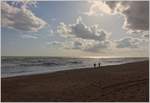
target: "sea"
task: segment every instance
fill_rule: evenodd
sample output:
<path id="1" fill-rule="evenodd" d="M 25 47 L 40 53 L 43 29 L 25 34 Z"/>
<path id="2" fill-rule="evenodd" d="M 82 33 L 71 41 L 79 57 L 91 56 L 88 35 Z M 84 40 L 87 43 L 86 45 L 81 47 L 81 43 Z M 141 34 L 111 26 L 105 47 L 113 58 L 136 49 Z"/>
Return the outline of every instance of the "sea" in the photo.
<path id="1" fill-rule="evenodd" d="M 25 57 L 21 56 L 17 57 L 13 56 L 2 56 L 1 59 L 1 76 L 2 78 L 11 77 L 27 75 L 31 75 L 47 73 L 55 72 L 59 71 L 75 69 L 88 68 L 93 68 L 93 64 L 96 63 L 97 65 L 100 61 L 101 65 L 102 66 L 113 65 L 117 65 L 129 63 L 135 62 L 148 60 L 149 58 L 144 57 L 128 58 L 76 58 L 58 57 Z"/>

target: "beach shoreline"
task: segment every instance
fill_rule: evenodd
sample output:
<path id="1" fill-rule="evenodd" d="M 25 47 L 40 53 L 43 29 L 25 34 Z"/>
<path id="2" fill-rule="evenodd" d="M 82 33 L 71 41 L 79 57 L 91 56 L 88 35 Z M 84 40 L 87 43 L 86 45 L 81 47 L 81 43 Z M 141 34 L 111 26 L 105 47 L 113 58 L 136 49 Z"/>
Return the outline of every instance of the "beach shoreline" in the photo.
<path id="1" fill-rule="evenodd" d="M 87 69 L 93 69 L 91 68 L 95 69 L 94 68 L 93 66 L 92 68 L 92 64 L 91 67 L 83 67 L 77 68 L 65 69 L 54 71 L 49 71 L 41 72 L 35 73 L 37 72 L 33 73 L 35 72 L 31 73 L 27 73 L 23 74 L 25 73 L 21 74 L 15 75 L 17 74 L 13 75 L 12 75 L 8 76 L 10 75 L 5 76 L 1 76 L 1 78 L 11 78 L 16 77 L 29 76 L 33 76 L 37 75 L 48 74 L 60 72 L 74 70 Z M 103 68 L 103 67 L 107 67 L 110 66 L 108 67 L 112 66 L 116 66 L 125 64 L 134 63 L 147 61 L 148 60 L 144 60 L 140 61 L 136 61 L 124 63 L 113 64 L 105 65 L 100 66 Z"/>
<path id="2" fill-rule="evenodd" d="M 1 96 L 2 94 L 2 101 L 5 102 L 17 101 L 21 102 L 30 101 L 30 102 L 41 101 L 55 102 L 60 101 L 64 102 L 69 101 L 76 101 L 80 102 L 89 101 L 99 102 L 110 101 L 126 101 L 124 102 L 131 101 L 135 101 L 133 102 L 141 101 L 143 102 L 148 101 L 149 96 L 148 94 L 149 88 L 148 84 L 149 80 L 149 62 L 147 61 L 142 61 L 144 62 L 139 62 L 123 64 L 110 66 L 105 66 L 98 69 L 91 68 L 77 69 L 67 70 L 54 72 L 50 73 L 40 74 L 21 76 L 12 77 L 4 78 L 1 79 L 2 91 Z"/>
<path id="3" fill-rule="evenodd" d="M 129 58 L 104 58 L 106 59 L 100 58 L 99 60 L 94 58 L 93 59 L 85 58 L 86 59 L 80 58 L 73 58 L 75 59 L 69 58 L 63 58 L 41 57 L 3 57 L 2 59 L 1 76 L 2 78 L 22 76 L 34 75 L 39 74 L 52 73 L 60 71 L 75 69 L 93 68 L 93 64 L 95 64 L 96 62 L 97 66 L 100 61 L 102 67 L 103 66 L 118 65 L 123 64 L 130 63 L 147 60 L 149 59 L 145 57 Z"/>

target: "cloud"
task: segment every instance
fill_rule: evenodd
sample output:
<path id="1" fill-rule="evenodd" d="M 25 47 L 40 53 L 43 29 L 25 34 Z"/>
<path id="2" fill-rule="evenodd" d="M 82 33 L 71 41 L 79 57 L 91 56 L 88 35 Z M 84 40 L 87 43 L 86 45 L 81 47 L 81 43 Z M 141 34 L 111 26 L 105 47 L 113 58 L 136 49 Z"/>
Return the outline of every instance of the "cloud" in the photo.
<path id="1" fill-rule="evenodd" d="M 57 41 L 53 41 L 51 42 L 47 42 L 47 45 L 51 45 L 56 46 L 57 45 L 61 45 L 62 43 Z"/>
<path id="2" fill-rule="evenodd" d="M 55 41 L 47 42 L 46 44 L 51 47 L 56 48 L 70 50 L 80 50 L 86 52 L 91 52 L 95 53 L 98 52 L 96 53 L 100 52 L 104 52 L 104 51 L 109 49 L 110 47 L 111 49 L 111 42 L 109 41 L 102 41 L 88 40 L 80 38 L 71 38 L 66 41 Z"/>
<path id="3" fill-rule="evenodd" d="M 29 9 L 23 8 L 18 8 L 8 4 L 7 2 L 2 2 L 1 7 L 1 16 L 2 26 L 5 27 L 11 28 L 22 31 L 35 32 L 36 32 L 46 26 L 47 24 L 46 22 L 38 17 L 35 16 Z"/>
<path id="4" fill-rule="evenodd" d="M 91 5 L 90 9 L 88 10 L 90 11 L 83 13 L 89 16 L 92 16 L 95 15 L 93 16 L 102 15 L 102 13 L 112 14 L 110 13 L 112 12 L 110 8 L 107 4 L 104 4 L 106 3 L 101 1 L 95 0 L 90 0 L 89 2 Z"/>
<path id="5" fill-rule="evenodd" d="M 129 8 L 128 9 L 123 11 L 122 14 L 123 14 L 125 18 L 124 27 L 125 29 L 129 29 L 130 31 L 130 29 L 134 31 L 135 30 L 144 30 L 144 31 L 149 29 L 149 2 L 147 1 L 130 1 L 122 3 L 122 7 L 123 6 L 129 5 Z"/>
<path id="6" fill-rule="evenodd" d="M 75 20 L 77 21 L 73 24 L 66 24 L 62 22 L 61 22 L 57 28 L 57 34 L 61 35 L 63 37 L 67 38 L 69 43 L 65 43 L 64 45 L 66 46 L 63 48 L 67 49 L 82 50 L 82 51 L 95 52 L 103 51 L 109 47 L 110 47 L 111 43 L 110 43 L 111 41 L 109 39 L 110 33 L 108 33 L 104 30 L 99 27 L 99 25 L 96 25 L 88 26 L 85 24 L 84 23 L 81 17 L 80 16 Z"/>
<path id="7" fill-rule="evenodd" d="M 124 15 L 125 20 L 124 23 L 123 27 L 128 30 L 136 31 L 139 30 L 139 31 L 142 30 L 142 31 L 144 30 L 148 30 L 149 28 L 149 2 L 147 1 L 123 1 L 121 2 L 120 3 L 120 9 L 121 7 L 123 8 L 128 7 L 128 8 L 121 11 L 118 11 L 123 15 Z M 108 5 L 110 5 L 109 3 Z"/>
<path id="8" fill-rule="evenodd" d="M 76 41 L 74 42 L 73 43 L 72 49 L 82 49 L 83 43 Z"/>
<path id="9" fill-rule="evenodd" d="M 110 46 L 110 42 L 108 41 L 101 41 L 103 42 L 99 42 L 85 49 L 85 51 L 94 52 L 100 52 L 108 50 L 108 49 Z"/>
<path id="10" fill-rule="evenodd" d="M 78 38 L 74 38 L 69 42 L 71 43 L 67 43 L 64 45 L 71 44 L 66 48 L 64 49 L 70 49 L 79 50 L 87 52 L 101 52 L 107 50 L 111 47 L 110 41 L 100 41 L 90 40 Z"/>
<path id="11" fill-rule="evenodd" d="M 118 41 L 116 41 L 117 46 L 116 44 L 117 49 L 118 48 L 139 48 L 140 45 L 139 45 L 141 42 L 141 40 L 136 38 L 127 37 L 122 39 Z"/>
<path id="12" fill-rule="evenodd" d="M 37 36 L 29 35 L 22 35 L 20 36 L 24 39 L 38 39 L 38 37 Z"/>
<path id="13" fill-rule="evenodd" d="M 90 40 L 79 38 L 73 38 L 72 41 L 72 45 L 71 49 L 79 49 L 84 51 L 88 48 L 94 46 L 92 45 L 97 45 L 95 44 L 99 42 L 94 40 Z"/>
<path id="14" fill-rule="evenodd" d="M 89 27 L 83 23 L 81 18 L 82 17 L 78 18 L 76 24 L 74 24 L 70 26 L 72 31 L 71 30 L 71 34 L 73 34 L 78 37 L 81 38 L 85 39 L 89 39 L 94 40 L 103 41 L 107 38 L 107 34 L 104 30 L 98 29 L 98 26 L 93 26 Z"/>
<path id="15" fill-rule="evenodd" d="M 149 31 L 145 31 L 141 32 L 135 32 L 129 33 L 129 37 L 130 35 L 131 37 L 140 39 L 147 40 L 149 39 Z"/>
<path id="16" fill-rule="evenodd" d="M 124 49 L 131 51 L 131 50 L 135 50 L 139 51 L 144 49 L 142 48 L 148 48 L 147 45 L 148 45 L 148 41 L 142 38 L 135 38 L 128 36 L 130 37 L 125 37 L 119 40 L 108 40 L 110 39 L 103 41 L 98 41 L 85 39 L 79 38 L 72 38 L 69 43 L 65 43 L 64 45 L 68 45 L 68 44 L 70 45 L 66 48 L 64 49 L 68 49 L 81 50 L 87 52 L 99 53 L 102 52 L 109 53 L 111 51 L 116 52 L 114 51 L 119 51 L 126 50 Z"/>
<path id="17" fill-rule="evenodd" d="M 63 23 L 59 23 L 61 24 L 58 26 L 57 32 L 62 35 L 69 36 L 73 36 L 79 38 L 91 40 L 104 41 L 107 39 L 108 39 L 108 38 L 110 34 L 105 31 L 106 30 L 101 29 L 100 30 L 98 25 L 88 26 L 85 24 L 83 22 L 81 17 L 78 17 L 75 24 L 71 24 L 67 25 Z"/>
<path id="18" fill-rule="evenodd" d="M 75 49 L 74 46 L 74 41 L 49 41 L 51 42 L 46 42 L 46 45 L 53 48 L 62 49 Z"/>
<path id="19" fill-rule="evenodd" d="M 65 48 L 67 45 L 66 46 L 65 42 L 56 41 L 52 41 L 50 42 L 46 42 L 46 44 L 48 47 L 60 49 L 65 49 Z"/>
<path id="20" fill-rule="evenodd" d="M 21 0 L 17 1 L 8 1 L 9 4 L 15 7 L 29 9 L 27 8 L 33 7 L 37 7 L 37 1 L 33 0 Z"/>
<path id="21" fill-rule="evenodd" d="M 119 14 L 123 15 L 125 20 L 124 23 L 123 28 L 129 31 L 144 31 L 149 29 L 149 1 L 108 1 L 104 2 L 96 0 L 94 0 L 90 2 L 91 4 L 90 10 L 85 14 L 91 15 L 95 15 L 101 13 L 105 13 L 110 15 Z M 107 9 L 104 9 L 105 8 Z"/>
<path id="22" fill-rule="evenodd" d="M 64 23 L 63 22 L 59 23 L 59 26 L 57 28 L 57 34 L 63 35 L 64 36 L 68 36 L 69 34 L 70 32 L 71 34 L 71 28 L 67 25 Z"/>

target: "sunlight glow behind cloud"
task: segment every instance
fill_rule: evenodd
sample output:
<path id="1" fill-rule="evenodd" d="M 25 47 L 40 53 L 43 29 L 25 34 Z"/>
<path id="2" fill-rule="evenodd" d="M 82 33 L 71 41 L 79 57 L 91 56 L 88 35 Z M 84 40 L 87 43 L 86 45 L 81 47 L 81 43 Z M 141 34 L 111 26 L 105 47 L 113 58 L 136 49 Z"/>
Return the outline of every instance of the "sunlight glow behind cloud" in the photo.
<path id="1" fill-rule="evenodd" d="M 144 31 L 149 29 L 149 2 L 147 1 L 107 1 L 103 2 L 98 0 L 93 0 L 95 1 L 90 1 L 91 5 L 89 11 L 84 14 L 86 14 L 90 16 L 98 15 L 100 13 L 105 13 L 109 15 L 113 15 L 120 14 L 124 16 L 124 21 L 125 19 L 124 23 L 123 28 L 131 32 L 138 31 Z"/>

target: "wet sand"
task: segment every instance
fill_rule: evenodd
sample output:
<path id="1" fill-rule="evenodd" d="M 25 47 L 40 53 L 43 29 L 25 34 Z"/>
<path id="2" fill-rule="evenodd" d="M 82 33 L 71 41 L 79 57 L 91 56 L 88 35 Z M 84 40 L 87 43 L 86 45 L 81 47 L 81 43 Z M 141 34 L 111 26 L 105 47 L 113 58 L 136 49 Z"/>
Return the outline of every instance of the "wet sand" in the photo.
<path id="1" fill-rule="evenodd" d="M 34 102 L 69 102 L 73 101 L 76 102 L 104 102 L 108 101 L 111 102 L 113 101 L 118 102 L 122 101 L 123 102 L 139 102 L 144 102 L 149 101 L 149 66 L 148 61 L 143 61 L 145 62 L 141 62 L 125 64 L 113 66 L 108 66 L 102 67 L 97 69 L 89 68 L 74 70 L 61 71 L 53 73 L 28 76 L 23 76 L 6 78 L 2 78 L 1 81 L 1 100 L 4 102 L 27 102 L 25 101 Z"/>

